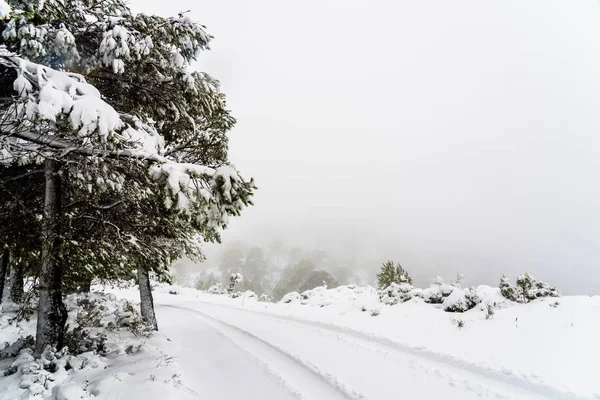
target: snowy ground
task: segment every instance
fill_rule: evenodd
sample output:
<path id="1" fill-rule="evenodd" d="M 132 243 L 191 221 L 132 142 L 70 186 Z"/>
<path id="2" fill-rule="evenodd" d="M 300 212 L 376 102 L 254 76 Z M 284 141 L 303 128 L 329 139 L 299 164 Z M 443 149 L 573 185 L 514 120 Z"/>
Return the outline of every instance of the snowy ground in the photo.
<path id="1" fill-rule="evenodd" d="M 488 321 L 480 307 L 463 314 L 448 313 L 435 306 L 416 300 L 393 306 L 381 306 L 374 290 L 341 288 L 322 292 L 301 303 L 279 304 L 263 303 L 250 298 L 210 295 L 190 289 L 177 288 L 178 295 L 170 294 L 172 287 L 156 287 L 155 297 L 160 333 L 145 342 L 138 353 L 104 357 L 108 369 L 75 378 L 103 399 L 160 399 L 389 399 L 393 398 L 426 399 L 448 398 L 465 399 L 600 399 L 597 365 L 600 355 L 600 297 L 565 297 L 558 300 L 541 300 L 525 305 L 512 304 L 500 309 Z M 138 293 L 133 289 L 112 291 L 122 298 L 137 299 Z M 457 320 L 464 320 L 464 328 L 457 328 Z"/>
<path id="2" fill-rule="evenodd" d="M 557 307 L 550 307 L 557 299 L 537 301 L 527 305 L 511 305 L 499 310 L 488 321 L 480 308 L 461 314 L 446 313 L 437 307 L 417 300 L 394 306 L 380 306 L 373 290 L 331 290 L 302 304 L 271 304 L 241 297 L 236 299 L 206 294 L 189 289 L 179 289 L 179 295 L 169 294 L 167 289 L 159 288 L 155 294 L 161 332 L 171 338 L 182 350 L 174 356 L 181 363 L 183 381 L 198 393 L 209 394 L 208 398 L 238 398 L 245 394 L 250 398 L 298 398 L 315 399 L 354 398 L 387 399 L 403 393 L 412 399 L 430 399 L 448 395 L 452 398 L 563 399 L 600 399 L 600 384 L 597 379 L 597 363 L 600 358 L 600 297 L 562 297 Z M 134 291 L 119 293 L 123 296 L 138 296 Z M 464 320 L 464 328 L 458 329 L 456 320 Z M 377 317 L 370 314 L 373 309 L 381 311 Z"/>

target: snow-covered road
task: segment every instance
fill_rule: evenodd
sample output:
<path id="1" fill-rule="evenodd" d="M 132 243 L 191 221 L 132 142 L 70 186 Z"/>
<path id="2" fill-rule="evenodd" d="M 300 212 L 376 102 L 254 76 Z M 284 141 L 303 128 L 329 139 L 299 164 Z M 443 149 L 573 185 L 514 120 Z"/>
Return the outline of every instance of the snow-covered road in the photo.
<path id="1" fill-rule="evenodd" d="M 389 399 L 403 397 L 417 400 L 442 398 L 473 399 L 497 398 L 514 399 L 556 399 L 567 398 L 547 387 L 534 385 L 521 379 L 450 360 L 432 353 L 422 352 L 358 332 L 303 320 L 281 317 L 220 305 L 201 302 L 185 302 L 176 304 L 156 304 L 161 331 L 167 335 L 177 347 L 176 356 L 183 373 L 183 379 L 190 391 L 212 399 L 292 399 Z"/>

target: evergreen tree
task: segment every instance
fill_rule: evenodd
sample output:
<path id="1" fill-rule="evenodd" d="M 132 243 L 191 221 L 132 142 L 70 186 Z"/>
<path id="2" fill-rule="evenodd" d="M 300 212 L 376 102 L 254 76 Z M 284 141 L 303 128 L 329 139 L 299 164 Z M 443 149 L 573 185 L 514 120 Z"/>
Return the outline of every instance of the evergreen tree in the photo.
<path id="1" fill-rule="evenodd" d="M 8 1 L 14 12 L 4 16 L 2 42 L 5 48 L 0 50 L 1 123 L 0 128 L 0 173 L 19 166 L 43 171 L 43 184 L 36 186 L 42 193 L 34 202 L 42 211 L 41 225 L 30 224 L 40 246 L 34 246 L 24 240 L 14 242 L 15 251 L 39 255 L 41 267 L 37 271 L 40 297 L 36 353 L 40 353 L 47 344 L 61 344 L 66 313 L 62 304 L 63 279 L 66 273 L 88 282 L 90 276 L 113 279 L 138 277 L 141 291 L 148 281 L 149 271 L 167 278 L 167 268 L 174 259 L 183 255 L 201 259 L 201 242 L 219 240 L 219 230 L 226 227 L 228 216 L 239 215 L 241 209 L 249 204 L 254 186 L 252 181 L 245 181 L 227 162 L 227 132 L 235 122 L 227 110 L 217 82 L 208 75 L 189 71 L 189 66 L 207 46 L 211 38 L 202 27 L 183 15 L 171 18 L 132 14 L 122 0 L 91 2 L 86 0 Z M 29 178 L 12 173 L 1 176 L 2 184 L 10 179 Z M 96 241 L 77 235 L 90 228 Z M 142 309 L 147 308 L 148 297 L 142 293 Z"/>
<path id="2" fill-rule="evenodd" d="M 380 289 L 385 289 L 393 283 L 399 284 L 406 283 L 412 285 L 412 277 L 403 268 L 398 262 L 395 266 L 393 261 L 388 261 L 383 263 L 379 273 L 377 274 L 378 284 Z"/>
<path id="3" fill-rule="evenodd" d="M 515 301 L 516 301 L 516 297 L 515 290 L 511 284 L 507 275 L 503 274 L 500 279 L 500 283 L 499 286 L 502 296 L 510 300 Z"/>
<path id="4" fill-rule="evenodd" d="M 464 280 L 464 275 L 460 273 L 457 273 L 454 282 L 451 283 L 451 285 L 457 288 L 461 288 L 462 281 Z"/>
<path id="5" fill-rule="evenodd" d="M 538 281 L 531 273 L 526 273 L 521 275 L 517 278 L 515 286 L 511 285 L 506 275 L 502 275 L 499 287 L 500 287 L 501 293 L 507 299 L 521 303 L 527 303 L 541 297 L 559 297 L 560 295 L 557 289 L 542 281 Z"/>
<path id="6" fill-rule="evenodd" d="M 239 273 L 236 273 L 231 275 L 229 280 L 230 282 L 227 291 L 230 295 L 231 294 L 233 293 L 237 285 L 243 281 L 244 280 L 243 275 Z"/>

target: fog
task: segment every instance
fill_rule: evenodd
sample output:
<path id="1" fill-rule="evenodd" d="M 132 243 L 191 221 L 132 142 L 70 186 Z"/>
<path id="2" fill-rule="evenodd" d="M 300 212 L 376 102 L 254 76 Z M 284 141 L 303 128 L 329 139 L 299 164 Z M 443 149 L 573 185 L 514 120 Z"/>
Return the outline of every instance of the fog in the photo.
<path id="1" fill-rule="evenodd" d="M 462 271 L 468 282 L 496 284 L 503 272 L 512 276 L 529 271 L 569 294 L 600 293 L 600 186 L 600 3 L 590 0 L 439 0 L 401 1 L 361 0 L 249 1 L 133 0 L 132 9 L 165 15 L 187 10 L 215 36 L 212 46 L 196 66 L 219 79 L 238 124 L 230 135 L 230 159 L 247 176 L 255 177 L 258 187 L 254 206 L 244 211 L 223 235 L 223 246 L 207 245 L 208 264 L 215 261 L 222 247 L 237 241 L 264 246 L 279 237 L 287 248 L 320 249 L 340 256 L 349 251 L 370 267 L 391 258 L 425 280 L 438 274 L 450 278 Z"/>

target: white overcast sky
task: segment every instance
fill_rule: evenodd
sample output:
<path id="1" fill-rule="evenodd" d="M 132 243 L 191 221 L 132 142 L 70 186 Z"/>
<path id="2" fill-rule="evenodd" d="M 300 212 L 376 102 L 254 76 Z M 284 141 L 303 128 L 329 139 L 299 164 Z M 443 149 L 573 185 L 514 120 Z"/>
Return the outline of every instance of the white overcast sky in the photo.
<path id="1" fill-rule="evenodd" d="M 231 161 L 247 176 L 255 176 L 259 189 L 254 206 L 233 222 L 224 239 L 282 236 L 285 241 L 326 248 L 355 238 L 384 259 L 393 258 L 413 269 L 423 268 L 451 276 L 458 269 L 496 283 L 499 274 L 530 271 L 571 293 L 600 293 L 600 4 L 597 0 L 268 0 L 132 0 L 133 10 L 169 16 L 186 9 L 215 36 L 212 48 L 197 65 L 220 80 L 238 124 L 231 134 Z"/>

